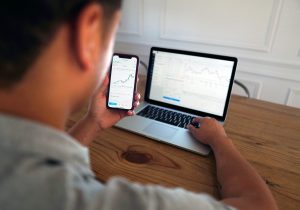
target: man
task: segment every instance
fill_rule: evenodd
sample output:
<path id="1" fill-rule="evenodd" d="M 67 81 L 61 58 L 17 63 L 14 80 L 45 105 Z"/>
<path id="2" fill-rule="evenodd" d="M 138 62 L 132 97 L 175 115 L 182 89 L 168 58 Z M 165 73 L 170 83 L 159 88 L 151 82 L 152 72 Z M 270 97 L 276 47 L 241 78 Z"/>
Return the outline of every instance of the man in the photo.
<path id="1" fill-rule="evenodd" d="M 217 201 L 207 195 L 188 192 L 182 189 L 167 189 L 157 186 L 144 186 L 130 183 L 123 179 L 112 179 L 107 185 L 103 185 L 95 180 L 89 164 L 87 147 L 96 135 L 104 129 L 110 127 L 123 117 L 134 114 L 132 111 L 126 112 L 106 110 L 107 71 L 112 53 L 116 30 L 120 19 L 120 0 L 42 0 L 20 1 L 8 0 L 1 3 L 0 12 L 1 29 L 0 38 L 0 201 L 1 209 L 57 209 L 79 209 L 86 210 L 107 209 L 235 209 L 277 209 L 274 199 L 264 182 L 250 165 L 244 160 L 228 138 L 223 128 L 213 119 L 195 119 L 202 124 L 200 128 L 189 126 L 191 133 L 200 141 L 211 146 L 216 157 L 218 179 L 221 185 L 222 201 Z M 64 132 L 64 126 L 70 114 L 82 106 L 90 98 L 89 108 L 84 118 L 69 131 L 70 136 Z M 138 106 L 139 94 L 135 98 L 135 106 Z"/>

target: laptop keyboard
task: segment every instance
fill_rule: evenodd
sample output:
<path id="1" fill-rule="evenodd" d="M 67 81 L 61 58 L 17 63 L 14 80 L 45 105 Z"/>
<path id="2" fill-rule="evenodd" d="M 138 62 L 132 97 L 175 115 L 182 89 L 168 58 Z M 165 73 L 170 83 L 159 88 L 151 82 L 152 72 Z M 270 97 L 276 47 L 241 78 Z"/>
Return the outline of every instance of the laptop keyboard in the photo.
<path id="1" fill-rule="evenodd" d="M 186 126 L 191 123 L 194 118 L 193 116 L 188 115 L 172 111 L 157 107 L 149 105 L 148 106 L 144 108 L 144 109 L 137 113 L 137 115 L 145 117 L 151 119 L 161 122 L 187 129 L 186 128 Z"/>

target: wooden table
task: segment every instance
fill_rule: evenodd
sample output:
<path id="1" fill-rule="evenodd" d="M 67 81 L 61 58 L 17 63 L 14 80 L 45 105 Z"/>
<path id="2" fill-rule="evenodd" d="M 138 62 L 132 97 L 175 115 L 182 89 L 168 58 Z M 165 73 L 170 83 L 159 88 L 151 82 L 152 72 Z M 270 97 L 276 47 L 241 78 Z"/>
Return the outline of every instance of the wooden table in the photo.
<path id="1" fill-rule="evenodd" d="M 297 109 L 256 100 L 237 96 L 233 96 L 231 100 L 228 116 L 225 127 L 227 133 L 242 154 L 258 171 L 270 188 L 281 210 L 282 209 L 296 210 L 300 209 L 300 109 Z M 154 184 L 158 184 L 169 187 L 181 187 L 196 192 L 205 192 L 219 198 L 216 176 L 214 156 L 203 157 L 147 138 L 114 128 L 106 130 L 97 137 L 90 148 L 90 153 L 92 168 L 99 180 L 103 182 L 107 181 L 111 176 L 123 176 L 130 180 L 141 183 Z M 72 116 L 68 123 L 68 128 L 72 125 L 83 115 L 85 110 L 82 110 Z M 140 79 L 139 92 L 144 93 L 145 76 Z"/>

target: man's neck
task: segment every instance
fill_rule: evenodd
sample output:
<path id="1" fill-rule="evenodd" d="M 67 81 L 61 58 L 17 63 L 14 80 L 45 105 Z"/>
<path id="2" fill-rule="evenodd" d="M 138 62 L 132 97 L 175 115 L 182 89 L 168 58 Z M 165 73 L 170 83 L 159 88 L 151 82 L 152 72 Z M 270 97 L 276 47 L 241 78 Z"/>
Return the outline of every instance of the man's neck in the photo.
<path id="1" fill-rule="evenodd" d="M 24 90 L 21 88 L 16 90 L 8 91 L 0 91 L 0 113 L 17 116 L 42 123 L 61 130 L 64 130 L 64 126 L 66 121 L 68 117 L 69 111 L 62 108 L 62 106 L 58 106 L 59 103 L 56 103 L 57 100 L 54 99 L 53 94 L 47 94 L 47 91 L 43 93 L 43 90 L 38 90 L 38 88 L 35 90 Z"/>

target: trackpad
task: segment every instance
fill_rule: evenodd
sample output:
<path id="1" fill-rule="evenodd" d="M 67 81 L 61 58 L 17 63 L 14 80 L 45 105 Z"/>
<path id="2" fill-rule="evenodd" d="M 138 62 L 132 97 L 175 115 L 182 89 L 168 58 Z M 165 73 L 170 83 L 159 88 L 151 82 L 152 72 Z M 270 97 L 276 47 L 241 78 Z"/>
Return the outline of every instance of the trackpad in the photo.
<path id="1" fill-rule="evenodd" d="M 153 122 L 154 123 L 152 123 L 146 127 L 143 131 L 154 136 L 158 136 L 162 138 L 166 138 L 171 139 L 176 133 L 178 129 L 170 127 L 166 125 L 161 124 Z"/>

